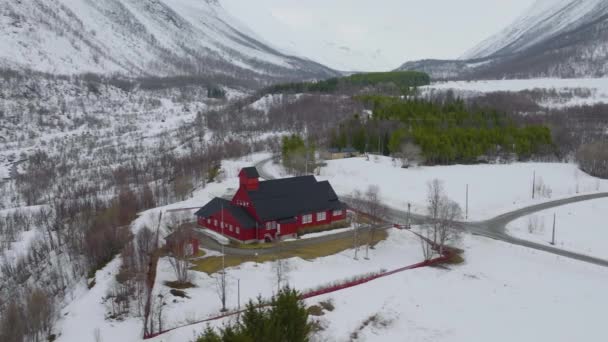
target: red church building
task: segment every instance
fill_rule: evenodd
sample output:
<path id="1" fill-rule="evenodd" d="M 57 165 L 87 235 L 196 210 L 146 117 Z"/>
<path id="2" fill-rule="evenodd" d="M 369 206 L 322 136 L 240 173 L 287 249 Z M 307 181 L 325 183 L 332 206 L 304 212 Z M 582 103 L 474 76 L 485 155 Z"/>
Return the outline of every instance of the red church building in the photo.
<path id="1" fill-rule="evenodd" d="M 322 226 L 327 226 L 337 222 L 343 222 L 346 218 L 346 206 L 341 202 L 328 181 L 318 182 L 314 176 L 305 176 L 263 181 L 259 181 L 259 175 L 255 167 L 249 167 L 241 170 L 239 174 L 240 185 L 238 190 L 231 201 L 220 198 L 215 198 L 202 208 L 196 212 L 199 225 L 225 235 L 232 239 L 247 243 L 255 242 L 272 241 L 278 238 L 293 237 L 297 236 L 299 231 Z"/>

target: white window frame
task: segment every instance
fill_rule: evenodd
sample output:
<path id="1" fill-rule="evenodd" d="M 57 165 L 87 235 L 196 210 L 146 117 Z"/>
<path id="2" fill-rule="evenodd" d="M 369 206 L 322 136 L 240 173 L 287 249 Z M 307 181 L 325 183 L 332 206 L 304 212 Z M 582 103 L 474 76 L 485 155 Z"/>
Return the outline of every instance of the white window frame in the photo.
<path id="1" fill-rule="evenodd" d="M 240 227 L 237 226 L 236 229 L 236 234 L 240 234 Z"/>
<path id="2" fill-rule="evenodd" d="M 304 214 L 306 215 L 302 215 L 302 224 L 306 224 L 314 222 L 313 221 L 313 215 L 311 214 Z"/>
<path id="3" fill-rule="evenodd" d="M 218 220 L 216 219 L 214 219 L 214 226 L 218 226 Z"/>
<path id="4" fill-rule="evenodd" d="M 334 210 L 333 212 L 333 216 L 341 216 L 343 214 L 342 210 Z"/>
<path id="5" fill-rule="evenodd" d="M 211 222 L 211 218 L 207 218 L 207 224 L 209 224 L 210 226 Z"/>
<path id="6" fill-rule="evenodd" d="M 319 222 L 326 221 L 327 219 L 327 213 L 323 211 L 324 212 L 317 212 L 316 216 L 316 220 Z"/>
<path id="7" fill-rule="evenodd" d="M 231 224 L 227 225 L 229 226 L 229 231 L 232 232 L 233 230 L 233 225 Z"/>

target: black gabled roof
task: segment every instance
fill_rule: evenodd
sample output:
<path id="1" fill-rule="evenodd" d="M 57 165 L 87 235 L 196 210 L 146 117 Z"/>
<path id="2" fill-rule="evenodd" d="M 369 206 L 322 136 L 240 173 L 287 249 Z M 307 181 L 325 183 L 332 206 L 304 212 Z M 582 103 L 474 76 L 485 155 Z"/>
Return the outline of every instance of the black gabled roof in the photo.
<path id="1" fill-rule="evenodd" d="M 223 208 L 227 209 L 231 215 L 235 218 L 244 229 L 250 228 L 254 228 L 256 224 L 255 220 L 254 220 L 246 210 L 238 206 L 232 205 L 230 201 L 221 198 L 217 198 L 212 199 L 209 203 L 196 212 L 195 215 L 201 217 L 209 217 L 219 212 Z"/>
<path id="2" fill-rule="evenodd" d="M 281 220 L 289 219 L 301 214 L 311 213 L 317 211 L 343 209 L 344 205 L 339 201 L 335 192 L 328 181 L 318 182 L 314 176 L 301 176 L 260 182 L 258 190 L 247 191 L 249 196 L 255 209 L 257 214 L 262 221 Z"/>
<path id="3" fill-rule="evenodd" d="M 246 174 L 248 178 L 258 178 L 260 177 L 256 167 L 247 167 L 242 169 Z"/>

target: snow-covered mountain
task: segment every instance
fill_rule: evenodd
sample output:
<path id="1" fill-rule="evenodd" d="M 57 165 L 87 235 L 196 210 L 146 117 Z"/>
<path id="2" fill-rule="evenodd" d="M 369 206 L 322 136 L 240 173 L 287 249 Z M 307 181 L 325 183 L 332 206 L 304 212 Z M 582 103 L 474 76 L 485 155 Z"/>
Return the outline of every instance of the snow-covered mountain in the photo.
<path id="1" fill-rule="evenodd" d="M 508 27 L 466 52 L 461 59 L 475 59 L 498 55 L 507 55 L 524 51 L 533 46 L 557 37 L 565 32 L 573 31 L 582 26 L 593 23 L 607 14 L 608 2 L 604 0 L 538 0 L 528 11 Z"/>
<path id="2" fill-rule="evenodd" d="M 478 45 L 466 53 L 457 61 L 422 61 L 405 63 L 400 69 L 424 69 L 437 78 L 452 77 L 468 78 L 539 77 L 602 77 L 608 75 L 608 0 L 538 0 L 529 10 L 511 25 Z M 451 70 L 448 76 L 444 70 Z"/>
<path id="3" fill-rule="evenodd" d="M 87 72 L 136 76 L 148 75 L 161 76 L 188 74 L 225 74 L 252 77 L 259 75 L 281 78 L 317 78 L 335 75 L 334 71 L 309 60 L 288 55 L 265 43 L 227 13 L 216 0 L 5 0 L 0 5 L 0 67 L 29 69 L 56 74 L 71 74 Z"/>

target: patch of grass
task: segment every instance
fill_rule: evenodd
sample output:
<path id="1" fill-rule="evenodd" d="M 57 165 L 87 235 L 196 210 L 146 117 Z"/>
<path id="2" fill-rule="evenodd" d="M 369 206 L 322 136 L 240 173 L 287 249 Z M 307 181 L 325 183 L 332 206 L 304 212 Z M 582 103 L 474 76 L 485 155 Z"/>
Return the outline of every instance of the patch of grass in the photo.
<path id="1" fill-rule="evenodd" d="M 335 309 L 335 307 L 332 300 L 326 300 L 328 301 L 323 301 L 318 304 L 325 310 L 331 312 Z"/>
<path id="2" fill-rule="evenodd" d="M 309 306 L 307 310 L 309 315 L 314 316 L 320 316 L 324 315 L 324 311 L 322 307 L 318 305 Z"/>
<path id="3" fill-rule="evenodd" d="M 462 255 L 465 252 L 462 249 L 450 246 L 446 246 L 447 250 L 451 253 L 450 259 L 446 262 L 446 264 L 457 265 L 457 264 L 461 264 L 465 261 Z"/>
<path id="4" fill-rule="evenodd" d="M 360 332 L 370 325 L 377 328 L 385 328 L 389 326 L 392 322 L 389 320 L 383 318 L 380 314 L 376 313 L 376 314 L 372 315 L 365 320 L 350 336 L 352 341 L 358 339 Z"/>
<path id="5" fill-rule="evenodd" d="M 250 244 L 240 243 L 233 241 L 230 242 L 230 247 L 232 247 L 242 249 L 263 249 L 272 248 L 274 245 L 271 243 L 256 243 Z"/>
<path id="6" fill-rule="evenodd" d="M 449 264 L 455 265 L 464 263 L 464 258 L 459 254 L 452 254 L 450 258 L 446 263 Z"/>
<path id="7" fill-rule="evenodd" d="M 189 298 L 186 293 L 185 291 L 176 289 L 171 289 L 170 292 L 172 295 L 177 297 L 184 298 Z"/>
<path id="8" fill-rule="evenodd" d="M 353 247 L 353 241 L 352 237 L 348 237 L 319 243 L 311 246 L 290 248 L 288 243 L 283 245 L 283 251 L 279 254 L 252 256 L 226 256 L 225 261 L 226 267 L 232 267 L 240 265 L 246 262 L 256 262 L 261 263 L 285 258 L 298 257 L 307 260 L 312 260 L 321 257 L 337 254 Z M 214 256 L 212 257 L 204 258 L 197 260 L 193 260 L 194 265 L 191 269 L 197 271 L 203 272 L 211 274 L 221 270 L 222 264 L 222 256 Z M 378 230 L 371 245 L 375 245 L 388 237 L 388 233 L 384 230 Z M 363 234 L 360 239 L 361 246 L 368 242 L 369 234 Z"/>
<path id="9" fill-rule="evenodd" d="M 317 333 L 322 331 L 325 330 L 325 329 L 319 320 L 312 320 L 310 323 L 311 327 L 311 331 L 314 333 Z"/>
<path id="10" fill-rule="evenodd" d="M 185 282 L 171 281 L 165 281 L 165 285 L 172 288 L 173 289 L 186 289 L 195 287 L 195 285 L 189 282 Z"/>

